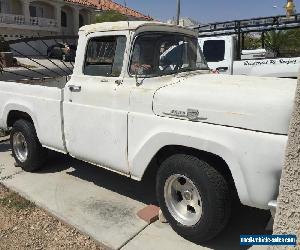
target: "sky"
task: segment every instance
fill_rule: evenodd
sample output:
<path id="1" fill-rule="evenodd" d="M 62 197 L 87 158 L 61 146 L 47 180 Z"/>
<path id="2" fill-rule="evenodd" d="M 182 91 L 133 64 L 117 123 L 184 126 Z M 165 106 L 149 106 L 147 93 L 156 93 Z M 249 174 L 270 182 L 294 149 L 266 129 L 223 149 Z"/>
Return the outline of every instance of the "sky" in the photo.
<path id="1" fill-rule="evenodd" d="M 274 15 L 285 14 L 285 9 L 283 8 L 286 3 L 286 0 L 181 0 L 181 17 L 189 17 L 202 23 L 203 23 L 241 19 L 256 17 L 272 16 Z M 116 2 L 124 5 L 124 1 L 126 1 L 127 6 L 152 17 L 157 20 L 164 21 L 174 18 L 176 15 L 176 0 L 114 0 Z M 296 9 L 300 11 L 300 0 L 294 0 L 296 5 Z"/>

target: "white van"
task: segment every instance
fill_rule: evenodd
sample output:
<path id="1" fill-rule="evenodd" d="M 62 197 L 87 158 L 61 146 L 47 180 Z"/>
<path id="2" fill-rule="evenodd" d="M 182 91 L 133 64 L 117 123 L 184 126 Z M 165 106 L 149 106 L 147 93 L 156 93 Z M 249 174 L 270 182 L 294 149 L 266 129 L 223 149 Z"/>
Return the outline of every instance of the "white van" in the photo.
<path id="1" fill-rule="evenodd" d="M 238 36 L 233 35 L 229 36 L 220 36 L 199 38 L 199 43 L 209 66 L 215 73 L 235 75 L 242 75 L 263 76 L 270 77 L 293 78 L 297 78 L 300 65 L 300 57 L 284 58 L 275 58 L 274 54 L 269 52 L 264 49 L 252 50 L 242 50 L 241 55 L 241 59 L 238 58 L 237 37 Z"/>

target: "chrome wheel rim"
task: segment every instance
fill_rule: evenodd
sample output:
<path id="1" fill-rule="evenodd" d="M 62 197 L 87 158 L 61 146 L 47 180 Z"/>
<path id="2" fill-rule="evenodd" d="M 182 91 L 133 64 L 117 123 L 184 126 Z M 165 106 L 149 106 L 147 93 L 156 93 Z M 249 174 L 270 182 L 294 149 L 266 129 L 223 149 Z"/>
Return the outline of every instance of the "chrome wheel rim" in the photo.
<path id="1" fill-rule="evenodd" d="M 24 162 L 27 160 L 28 154 L 28 148 L 27 143 L 25 138 L 21 132 L 16 132 L 18 133 L 13 134 L 13 149 L 15 154 L 17 158 L 20 162 Z"/>
<path id="2" fill-rule="evenodd" d="M 167 180 L 164 187 L 164 196 L 167 207 L 173 218 L 180 223 L 185 226 L 192 226 L 198 223 L 202 215 L 202 202 L 201 197 L 198 190 L 195 185 L 190 179 L 183 175 L 171 175 Z"/>

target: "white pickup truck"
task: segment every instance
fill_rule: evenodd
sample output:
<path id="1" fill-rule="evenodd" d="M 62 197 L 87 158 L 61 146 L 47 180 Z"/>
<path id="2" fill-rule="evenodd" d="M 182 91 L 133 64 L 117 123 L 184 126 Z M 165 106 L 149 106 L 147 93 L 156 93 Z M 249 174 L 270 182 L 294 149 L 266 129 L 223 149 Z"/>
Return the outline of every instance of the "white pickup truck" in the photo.
<path id="1" fill-rule="evenodd" d="M 194 31 L 180 27 L 154 22 L 118 22 L 89 25 L 81 28 L 74 72 L 67 83 L 65 79 L 15 82 L 0 82 L 0 128 L 11 131 L 11 142 L 12 152 L 18 165 L 27 171 L 37 171 L 46 160 L 47 149 L 58 151 L 127 176 L 140 182 L 147 169 L 157 169 L 156 185 L 158 202 L 163 213 L 174 230 L 187 239 L 198 242 L 212 240 L 226 225 L 230 215 L 232 197 L 237 194 L 242 204 L 263 209 L 269 209 L 269 202 L 276 200 L 277 196 L 296 84 L 296 80 L 288 79 L 218 75 L 210 73 L 199 46 L 197 35 Z M 165 52 L 171 48 L 181 45 L 181 53 L 169 57 Z"/>
<path id="2" fill-rule="evenodd" d="M 268 77 L 297 78 L 300 66 L 300 57 L 284 58 L 276 58 L 273 53 L 268 52 L 264 49 L 252 50 L 242 50 L 240 59 L 237 58 L 237 44 L 238 42 L 236 36 L 232 35 L 233 36 L 225 36 L 207 37 L 199 38 L 199 43 L 203 52 L 209 67 L 216 73 L 224 74 L 237 75 L 263 76 Z"/>

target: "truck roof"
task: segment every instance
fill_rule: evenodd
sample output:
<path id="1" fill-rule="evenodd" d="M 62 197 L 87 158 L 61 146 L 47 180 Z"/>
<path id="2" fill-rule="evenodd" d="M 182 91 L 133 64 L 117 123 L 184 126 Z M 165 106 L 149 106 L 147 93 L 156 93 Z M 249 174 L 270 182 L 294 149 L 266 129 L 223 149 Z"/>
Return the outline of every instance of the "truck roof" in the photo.
<path id="1" fill-rule="evenodd" d="M 99 23 L 88 25 L 81 27 L 79 31 L 88 34 L 96 32 L 115 31 L 132 30 L 136 30 L 142 27 L 146 29 L 149 28 L 150 30 L 154 28 L 159 28 L 159 27 L 167 29 L 175 30 L 182 33 L 187 33 L 191 35 L 197 35 L 197 34 L 194 30 L 170 24 L 168 24 L 156 21 L 120 21 L 118 22 L 109 22 Z"/>

